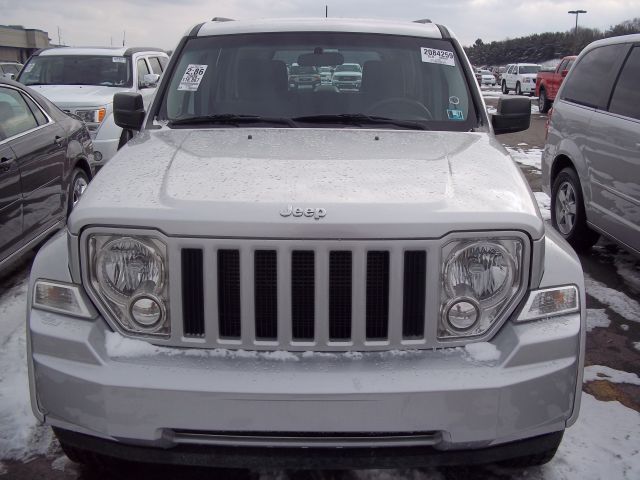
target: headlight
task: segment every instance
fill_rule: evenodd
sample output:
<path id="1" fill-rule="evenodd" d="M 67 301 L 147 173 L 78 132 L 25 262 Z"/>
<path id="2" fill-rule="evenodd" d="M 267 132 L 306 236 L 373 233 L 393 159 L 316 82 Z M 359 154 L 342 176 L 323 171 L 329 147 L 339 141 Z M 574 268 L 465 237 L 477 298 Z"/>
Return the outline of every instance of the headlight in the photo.
<path id="1" fill-rule="evenodd" d="M 159 335 L 168 335 L 170 331 L 170 324 L 168 316 L 168 276 L 166 254 L 166 247 L 160 240 L 150 237 L 92 235 L 89 240 L 91 260 L 90 265 L 91 284 L 121 326 L 129 332 Z"/>
<path id="2" fill-rule="evenodd" d="M 522 241 L 518 239 L 482 239 L 467 241 L 455 241 L 446 245 L 443 251 L 445 260 L 443 264 L 441 310 L 438 337 L 444 339 L 465 336 L 475 336 L 484 334 L 500 316 L 504 309 L 520 289 L 523 251 Z"/>
<path id="3" fill-rule="evenodd" d="M 75 114 L 82 119 L 85 123 L 90 124 L 100 124 L 104 119 L 106 115 L 106 107 L 102 107 L 97 109 L 83 110 L 76 110 Z"/>

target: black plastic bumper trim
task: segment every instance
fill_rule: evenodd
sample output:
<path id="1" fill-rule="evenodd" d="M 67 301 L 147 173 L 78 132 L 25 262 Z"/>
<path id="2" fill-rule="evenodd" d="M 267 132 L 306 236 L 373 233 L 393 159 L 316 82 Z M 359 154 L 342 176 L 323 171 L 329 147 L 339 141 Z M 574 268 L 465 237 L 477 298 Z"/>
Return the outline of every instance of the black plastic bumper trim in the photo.
<path id="1" fill-rule="evenodd" d="M 562 431 L 500 445 L 476 449 L 460 450 L 438 450 L 432 447 L 335 448 L 225 447 L 190 445 L 182 445 L 166 449 L 131 445 L 78 433 L 53 427 L 56 435 L 61 442 L 76 448 L 123 460 L 137 462 L 223 468 L 272 469 L 358 469 L 381 468 L 412 468 L 445 465 L 470 465 L 492 463 L 517 457 L 545 452 L 558 447 L 563 435 Z"/>

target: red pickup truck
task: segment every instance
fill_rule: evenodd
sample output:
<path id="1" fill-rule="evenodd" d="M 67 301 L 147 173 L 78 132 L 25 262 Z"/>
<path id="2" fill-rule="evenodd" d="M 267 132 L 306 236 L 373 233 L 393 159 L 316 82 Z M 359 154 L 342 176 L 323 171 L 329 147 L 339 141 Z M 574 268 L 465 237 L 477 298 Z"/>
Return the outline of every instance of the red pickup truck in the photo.
<path id="1" fill-rule="evenodd" d="M 550 109 L 558 90 L 572 65 L 577 57 L 575 56 L 566 56 L 562 60 L 554 71 L 538 71 L 536 79 L 536 94 L 538 97 L 538 103 L 540 112 L 545 113 Z"/>

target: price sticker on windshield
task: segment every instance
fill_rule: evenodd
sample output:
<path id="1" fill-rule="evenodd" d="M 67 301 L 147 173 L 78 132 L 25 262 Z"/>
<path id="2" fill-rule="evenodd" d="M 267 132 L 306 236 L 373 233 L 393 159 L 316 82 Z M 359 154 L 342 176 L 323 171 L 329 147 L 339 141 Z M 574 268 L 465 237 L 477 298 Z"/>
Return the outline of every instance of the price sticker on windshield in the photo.
<path id="1" fill-rule="evenodd" d="M 197 91 L 208 66 L 209 65 L 205 65 L 189 64 L 181 80 L 177 90 L 188 91 Z"/>
<path id="2" fill-rule="evenodd" d="M 423 47 L 421 49 L 422 62 L 439 64 L 451 66 L 455 66 L 455 60 L 454 53 L 450 51 L 436 49 Z"/>

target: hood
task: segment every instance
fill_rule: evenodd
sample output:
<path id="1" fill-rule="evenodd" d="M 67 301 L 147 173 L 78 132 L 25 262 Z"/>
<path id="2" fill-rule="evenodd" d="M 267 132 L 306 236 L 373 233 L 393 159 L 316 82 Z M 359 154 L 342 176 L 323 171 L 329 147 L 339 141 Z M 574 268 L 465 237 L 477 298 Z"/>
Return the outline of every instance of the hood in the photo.
<path id="1" fill-rule="evenodd" d="M 290 238 L 436 238 L 456 230 L 523 230 L 535 239 L 542 237 L 544 227 L 531 192 L 517 166 L 497 141 L 488 133 L 471 133 L 342 129 L 226 129 L 172 130 L 165 127 L 157 131 L 145 131 L 130 142 L 103 168 L 91 183 L 69 220 L 69 229 L 76 234 L 86 225 L 132 225 L 159 229 L 170 235 Z M 290 207 L 316 212 L 309 216 L 280 215 Z"/>
<path id="2" fill-rule="evenodd" d="M 129 88 L 86 85 L 34 85 L 30 87 L 48 99 L 61 108 L 94 107 L 109 104 L 113 102 L 113 97 L 115 93 L 130 91 Z"/>
<path id="3" fill-rule="evenodd" d="M 334 72 L 333 77 L 351 76 L 355 76 L 362 77 L 362 73 L 357 71 L 342 71 L 338 72 Z"/>

